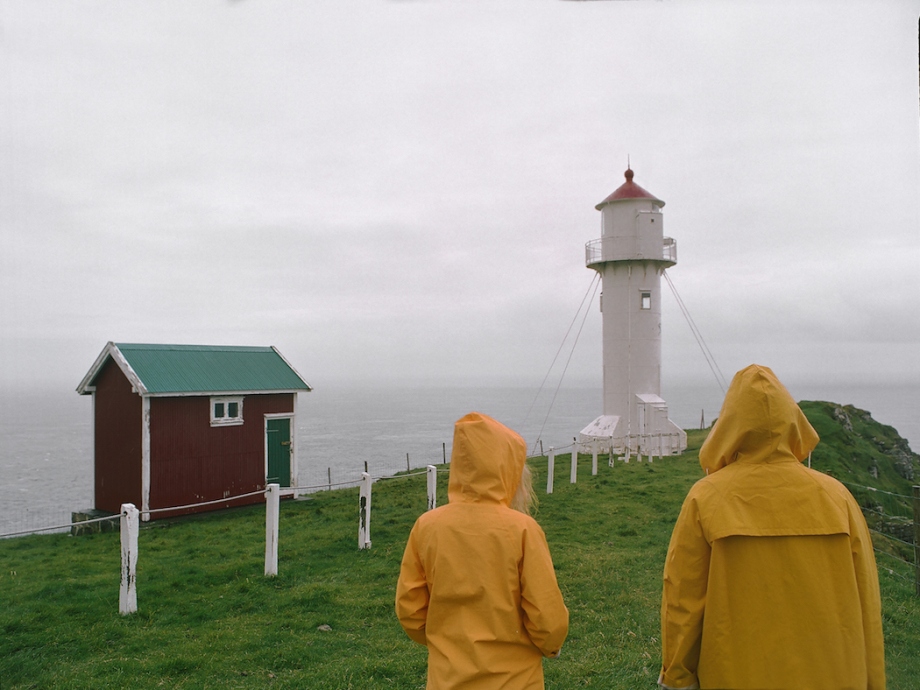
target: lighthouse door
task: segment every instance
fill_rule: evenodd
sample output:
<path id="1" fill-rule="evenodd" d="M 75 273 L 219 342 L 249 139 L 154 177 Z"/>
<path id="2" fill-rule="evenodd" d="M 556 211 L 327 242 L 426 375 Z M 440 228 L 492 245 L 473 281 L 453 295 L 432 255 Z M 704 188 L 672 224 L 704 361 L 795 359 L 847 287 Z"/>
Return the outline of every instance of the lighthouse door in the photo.
<path id="1" fill-rule="evenodd" d="M 291 483 L 291 462 L 292 458 L 291 427 L 291 419 L 287 417 L 266 419 L 266 484 L 276 483 L 283 487 L 289 487 Z"/>

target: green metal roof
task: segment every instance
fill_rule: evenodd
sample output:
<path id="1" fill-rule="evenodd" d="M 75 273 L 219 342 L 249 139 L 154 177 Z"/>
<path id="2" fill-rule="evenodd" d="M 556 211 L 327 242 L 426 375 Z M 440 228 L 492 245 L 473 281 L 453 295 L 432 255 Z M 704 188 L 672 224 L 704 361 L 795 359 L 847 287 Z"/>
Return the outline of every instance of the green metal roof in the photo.
<path id="1" fill-rule="evenodd" d="M 311 388 L 274 347 L 212 346 L 111 343 L 104 352 L 118 361 L 118 353 L 134 373 L 145 394 L 154 395 L 175 394 L 256 392 L 311 390 Z M 98 368 L 88 376 L 93 380 L 107 357 L 101 357 Z M 129 379 L 134 379 L 126 370 Z"/>

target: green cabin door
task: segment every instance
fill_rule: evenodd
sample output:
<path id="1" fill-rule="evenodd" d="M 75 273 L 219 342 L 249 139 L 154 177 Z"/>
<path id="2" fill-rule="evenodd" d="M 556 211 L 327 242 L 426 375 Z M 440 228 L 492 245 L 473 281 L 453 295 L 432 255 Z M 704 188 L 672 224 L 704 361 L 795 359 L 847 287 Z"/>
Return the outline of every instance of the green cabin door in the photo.
<path id="1" fill-rule="evenodd" d="M 291 487 L 291 455 L 292 451 L 291 436 L 291 418 L 271 418 L 266 420 L 267 477 L 266 484 L 276 483 L 283 487 Z"/>

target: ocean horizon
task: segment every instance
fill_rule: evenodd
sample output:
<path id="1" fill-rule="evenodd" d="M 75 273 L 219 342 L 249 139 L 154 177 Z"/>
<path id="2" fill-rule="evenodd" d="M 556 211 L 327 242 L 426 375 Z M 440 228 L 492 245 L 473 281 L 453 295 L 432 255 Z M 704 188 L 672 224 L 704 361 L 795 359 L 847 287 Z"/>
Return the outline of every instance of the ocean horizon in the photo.
<path id="1" fill-rule="evenodd" d="M 450 457 L 454 421 L 472 410 L 490 415 L 522 434 L 532 455 L 554 447 L 567 453 L 579 431 L 601 414 L 602 392 L 601 387 L 548 387 L 540 389 L 516 386 L 396 385 L 346 383 L 324 386 L 298 396 L 296 446 L 300 468 L 297 486 L 325 487 L 331 477 L 333 483 L 357 481 L 366 461 L 371 476 L 387 476 L 408 468 L 421 468 Z M 72 390 L 53 390 L 0 394 L 0 534 L 65 524 L 70 522 L 70 512 L 92 508 L 93 466 L 92 404 L 90 396 L 79 396 Z M 823 400 L 866 410 L 879 422 L 894 427 L 913 449 L 920 448 L 920 386 L 913 384 L 896 385 L 803 383 L 787 385 L 796 400 Z M 669 403 L 669 417 L 684 429 L 710 425 L 719 412 L 724 394 L 714 381 L 707 383 L 662 385 L 662 397 Z"/>

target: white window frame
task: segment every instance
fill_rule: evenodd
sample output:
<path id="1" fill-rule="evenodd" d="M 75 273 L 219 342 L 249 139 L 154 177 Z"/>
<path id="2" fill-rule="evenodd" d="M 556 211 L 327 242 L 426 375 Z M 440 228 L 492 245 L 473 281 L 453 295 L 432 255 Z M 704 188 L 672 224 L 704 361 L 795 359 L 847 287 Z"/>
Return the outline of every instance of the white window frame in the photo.
<path id="1" fill-rule="evenodd" d="M 650 310 L 652 307 L 652 291 L 649 289 L 640 289 L 640 310 Z M 646 299 L 648 305 L 646 307 Z"/>
<path id="2" fill-rule="evenodd" d="M 243 396 L 226 397 L 228 396 L 210 397 L 210 422 L 211 426 L 230 426 L 241 425 L 244 423 L 243 412 Z M 237 403 L 237 408 L 238 414 L 234 417 L 228 417 L 227 415 L 229 404 Z M 219 404 L 224 404 L 224 415 L 221 417 L 215 417 L 215 407 Z"/>

